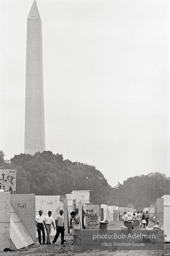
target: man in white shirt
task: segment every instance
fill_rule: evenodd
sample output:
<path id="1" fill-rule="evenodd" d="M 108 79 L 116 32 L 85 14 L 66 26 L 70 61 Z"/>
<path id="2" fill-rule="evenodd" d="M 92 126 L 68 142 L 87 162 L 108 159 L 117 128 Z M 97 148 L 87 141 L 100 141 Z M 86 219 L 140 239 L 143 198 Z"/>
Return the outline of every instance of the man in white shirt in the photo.
<path id="1" fill-rule="evenodd" d="M 79 213 L 79 209 L 77 207 L 75 210 L 75 216 L 73 220 L 74 230 L 80 230 L 81 229 L 80 222 L 80 217 L 78 213 Z"/>
<path id="2" fill-rule="evenodd" d="M 41 233 L 42 231 L 43 239 L 43 244 L 45 244 L 45 234 L 44 223 L 45 219 L 42 213 L 43 213 L 41 209 L 39 212 L 39 215 L 36 216 L 36 224 L 38 235 L 39 243 L 41 246 Z"/>
<path id="3" fill-rule="evenodd" d="M 56 234 L 52 243 L 55 244 L 58 238 L 60 233 L 61 233 L 61 244 L 64 244 L 64 229 L 65 231 L 64 226 L 64 221 L 63 210 L 60 210 L 59 214 L 57 216 L 55 221 L 56 227 Z"/>
<path id="4" fill-rule="evenodd" d="M 55 231 L 54 220 L 52 216 L 52 212 L 50 211 L 48 211 L 48 213 L 45 217 L 45 225 L 47 236 L 47 240 L 46 244 L 51 244 L 50 240 L 51 226 L 52 225 Z"/>
<path id="5" fill-rule="evenodd" d="M 72 227 L 73 233 L 72 231 L 73 237 L 73 244 L 78 244 L 78 240 L 79 242 L 80 243 L 81 243 L 81 239 L 75 232 L 75 230 L 80 230 L 81 228 L 80 217 L 78 213 L 79 213 L 79 209 L 77 207 L 75 210 L 75 215 L 72 216 Z"/>

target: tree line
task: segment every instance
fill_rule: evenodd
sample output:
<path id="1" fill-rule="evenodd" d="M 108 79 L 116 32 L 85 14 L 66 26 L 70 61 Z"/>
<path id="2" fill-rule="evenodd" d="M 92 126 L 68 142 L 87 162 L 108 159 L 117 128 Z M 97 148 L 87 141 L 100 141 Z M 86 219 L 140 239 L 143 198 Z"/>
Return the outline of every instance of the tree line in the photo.
<path id="1" fill-rule="evenodd" d="M 32 155 L 25 154 L 15 155 L 11 160 L 11 164 L 4 162 L 4 155 L 3 151 L 0 151 L 0 169 L 10 169 L 8 168 L 16 169 L 17 173 L 17 178 L 16 182 L 17 186 L 16 193 L 34 193 L 37 195 L 63 195 L 71 193 L 74 190 L 91 190 L 91 195 L 90 202 L 98 204 L 107 204 L 121 206 L 132 206 L 138 209 L 149 206 L 155 202 L 156 198 L 159 198 L 165 194 L 169 194 L 170 180 L 163 174 L 157 172 L 146 175 L 137 176 L 129 178 L 122 183 L 124 184 L 118 183 L 117 187 L 111 187 L 108 183 L 101 171 L 97 170 L 95 166 L 90 165 L 77 162 L 73 162 L 69 160 L 64 160 L 62 154 L 54 154 L 50 151 L 39 152 L 32 156 Z"/>

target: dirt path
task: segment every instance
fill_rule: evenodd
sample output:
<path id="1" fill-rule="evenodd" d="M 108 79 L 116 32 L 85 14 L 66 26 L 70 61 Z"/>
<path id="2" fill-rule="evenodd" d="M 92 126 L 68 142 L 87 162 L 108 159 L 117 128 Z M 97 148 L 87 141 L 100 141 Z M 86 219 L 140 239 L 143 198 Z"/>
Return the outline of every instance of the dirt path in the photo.
<path id="1" fill-rule="evenodd" d="M 0 252 L 0 256 L 55 256 L 59 255 L 64 256 L 90 256 L 88 255 L 95 256 L 170 256 L 170 244 L 165 244 L 165 248 L 164 251 L 145 251 L 141 250 L 137 251 L 127 250 L 107 251 L 89 250 L 85 251 L 79 250 L 75 250 L 73 245 L 71 245 L 71 240 L 67 239 L 65 246 L 60 245 L 60 241 L 58 241 L 57 245 L 44 245 L 42 246 L 38 245 L 38 243 L 27 248 L 23 249 L 13 252 Z"/>
<path id="2" fill-rule="evenodd" d="M 37 241 L 37 243 L 27 248 L 22 249 L 17 251 L 9 252 L 0 252 L 0 256 L 55 256 L 59 255 L 64 256 L 87 256 L 91 255 L 92 256 L 170 256 L 170 244 L 165 244 L 165 247 L 163 251 L 156 251 L 148 250 L 150 251 L 142 250 L 117 250 L 111 251 L 85 250 L 87 251 L 81 250 L 76 250 L 74 246 L 72 245 L 71 236 L 66 236 L 66 242 L 64 246 L 60 245 L 60 237 L 56 244 L 58 245 L 44 245 L 40 246 Z M 117 223 L 108 227 L 108 230 L 114 229 L 118 230 L 121 229 L 122 222 L 117 222 Z M 52 242 L 52 238 L 51 236 L 51 240 Z"/>

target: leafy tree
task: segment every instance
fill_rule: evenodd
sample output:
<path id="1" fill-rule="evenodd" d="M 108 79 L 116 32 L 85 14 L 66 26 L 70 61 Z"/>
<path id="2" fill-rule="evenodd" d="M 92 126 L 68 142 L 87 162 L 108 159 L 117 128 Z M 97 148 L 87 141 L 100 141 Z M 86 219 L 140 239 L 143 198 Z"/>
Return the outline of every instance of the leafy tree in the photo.
<path id="1" fill-rule="evenodd" d="M 165 193 L 165 187 L 168 187 L 167 179 L 165 175 L 157 172 L 155 173 L 151 173 L 147 175 L 143 175 L 139 176 L 131 177 L 126 180 L 121 184 L 119 183 L 117 187 L 113 189 L 112 193 L 113 195 L 114 203 L 116 200 L 120 207 L 121 206 L 126 206 L 130 204 L 134 205 L 134 207 L 140 210 L 144 208 L 144 207 L 148 207 L 155 202 L 156 199 L 162 197 Z"/>
<path id="2" fill-rule="evenodd" d="M 37 153 L 33 156 L 24 154 L 22 154 L 15 156 L 10 160 L 14 168 L 16 168 L 21 176 L 20 179 L 17 174 L 17 185 L 18 187 L 17 192 L 24 193 L 24 187 L 26 188 L 25 192 L 26 191 L 40 195 L 54 195 L 58 194 L 62 195 L 70 193 L 74 190 L 91 190 L 91 198 L 94 203 L 103 203 L 107 201 L 110 195 L 110 191 L 111 189 L 107 182 L 102 173 L 93 166 L 76 162 L 72 162 L 69 160 L 64 160 L 62 154 L 56 154 L 56 155 L 49 151 L 45 151 L 42 153 Z"/>
<path id="3" fill-rule="evenodd" d="M 137 209 L 141 210 L 145 207 L 148 207 L 155 202 L 156 198 L 160 198 L 162 195 L 170 193 L 170 180 L 165 175 L 158 172 L 139 176 L 131 177 L 124 181 L 123 184 L 119 183 L 113 188 L 109 185 L 102 173 L 93 166 L 77 162 L 72 162 L 69 160 L 64 160 L 62 154 L 54 154 L 50 151 L 45 151 L 41 153 L 37 153 L 34 155 L 25 154 L 15 155 L 11 160 L 11 164 L 6 164 L 4 160 L 4 153 L 0 150 L 0 168 L 12 168 L 17 170 L 17 193 L 34 193 L 37 195 L 62 195 L 70 193 L 74 190 L 91 190 L 91 202 L 99 204 L 103 203 L 112 205 L 125 206 L 132 205 Z"/>

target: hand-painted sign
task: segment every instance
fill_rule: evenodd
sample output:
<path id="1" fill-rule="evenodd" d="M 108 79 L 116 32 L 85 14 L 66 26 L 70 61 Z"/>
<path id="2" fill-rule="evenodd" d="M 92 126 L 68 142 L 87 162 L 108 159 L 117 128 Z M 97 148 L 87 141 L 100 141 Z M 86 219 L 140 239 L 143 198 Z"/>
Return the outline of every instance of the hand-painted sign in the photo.
<path id="1" fill-rule="evenodd" d="M 4 192 L 6 192 L 15 193 L 16 191 L 16 170 L 10 169 L 0 169 L 0 188 L 4 190 Z"/>
<path id="2" fill-rule="evenodd" d="M 87 204 L 85 206 L 85 227 L 88 229 L 98 229 L 99 227 L 99 205 Z"/>

